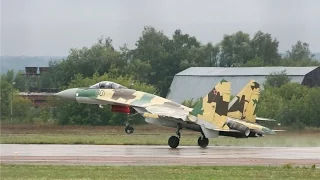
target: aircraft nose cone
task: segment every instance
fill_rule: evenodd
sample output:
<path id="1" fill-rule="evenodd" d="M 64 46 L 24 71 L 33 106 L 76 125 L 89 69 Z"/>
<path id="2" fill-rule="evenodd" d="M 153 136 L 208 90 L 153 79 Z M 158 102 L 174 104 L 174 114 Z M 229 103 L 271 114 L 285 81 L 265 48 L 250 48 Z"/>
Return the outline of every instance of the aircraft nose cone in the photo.
<path id="1" fill-rule="evenodd" d="M 55 96 L 59 97 L 64 99 L 71 100 L 75 101 L 76 99 L 76 94 L 77 88 L 71 88 L 73 89 L 69 89 L 56 93 Z"/>

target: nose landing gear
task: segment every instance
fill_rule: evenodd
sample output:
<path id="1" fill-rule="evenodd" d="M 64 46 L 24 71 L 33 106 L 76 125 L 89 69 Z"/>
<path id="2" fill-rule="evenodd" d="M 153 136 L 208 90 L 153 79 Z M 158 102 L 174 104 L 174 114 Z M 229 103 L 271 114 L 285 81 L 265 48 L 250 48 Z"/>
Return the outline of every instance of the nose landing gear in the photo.
<path id="1" fill-rule="evenodd" d="M 125 128 L 125 132 L 128 134 L 132 134 L 134 132 L 134 128 L 131 126 L 133 125 L 127 124 Z"/>
<path id="2" fill-rule="evenodd" d="M 139 113 L 134 113 L 133 115 L 127 114 L 127 120 L 126 124 L 125 131 L 127 134 L 132 134 L 134 132 L 134 128 L 133 127 L 130 123 L 130 121 L 131 121 L 133 116 L 137 115 Z"/>

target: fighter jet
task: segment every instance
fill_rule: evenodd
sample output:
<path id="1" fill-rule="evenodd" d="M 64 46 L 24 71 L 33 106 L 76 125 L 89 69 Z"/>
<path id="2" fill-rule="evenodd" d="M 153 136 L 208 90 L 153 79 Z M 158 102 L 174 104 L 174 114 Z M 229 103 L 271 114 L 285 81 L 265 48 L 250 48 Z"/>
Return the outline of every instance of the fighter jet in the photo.
<path id="1" fill-rule="evenodd" d="M 223 79 L 215 85 L 211 91 L 201 99 L 199 103 L 193 109 L 159 96 L 128 88 L 114 82 L 106 81 L 100 82 L 87 88 L 73 88 L 62 91 L 56 94 L 56 96 L 66 99 L 75 101 L 79 103 L 91 104 L 95 104 L 102 108 L 105 105 L 112 105 L 111 112 L 119 112 L 133 115 L 138 114 L 142 115 L 147 123 L 176 128 L 176 135 L 172 136 L 168 139 L 168 145 L 172 148 L 178 147 L 181 136 L 180 129 L 186 129 L 196 131 L 202 133 L 198 139 L 198 145 L 203 148 L 207 147 L 209 143 L 208 138 L 215 138 L 219 136 L 229 136 L 239 138 L 258 137 L 267 134 L 276 134 L 273 130 L 255 123 L 255 108 L 258 100 L 259 92 L 259 84 L 254 81 L 250 81 L 238 95 L 234 98 L 233 102 L 229 106 L 230 98 L 230 93 L 231 83 Z M 126 133 L 131 134 L 134 130 L 129 120 L 125 128 Z"/>

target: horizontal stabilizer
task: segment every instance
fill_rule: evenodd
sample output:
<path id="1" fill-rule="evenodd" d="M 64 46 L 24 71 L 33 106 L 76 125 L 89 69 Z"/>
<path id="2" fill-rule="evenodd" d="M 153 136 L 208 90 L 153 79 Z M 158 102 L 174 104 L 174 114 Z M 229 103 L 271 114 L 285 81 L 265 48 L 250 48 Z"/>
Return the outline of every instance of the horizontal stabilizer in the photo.
<path id="1" fill-rule="evenodd" d="M 256 120 L 261 121 L 275 121 L 277 120 L 266 118 L 256 117 Z"/>
<path id="2" fill-rule="evenodd" d="M 283 132 L 287 130 L 273 130 L 271 131 L 278 132 Z"/>

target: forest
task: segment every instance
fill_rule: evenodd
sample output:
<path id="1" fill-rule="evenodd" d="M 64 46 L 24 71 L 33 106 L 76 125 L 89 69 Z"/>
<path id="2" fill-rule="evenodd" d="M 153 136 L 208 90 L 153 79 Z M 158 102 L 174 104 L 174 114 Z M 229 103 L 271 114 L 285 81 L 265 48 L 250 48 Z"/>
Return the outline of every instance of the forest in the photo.
<path id="1" fill-rule="evenodd" d="M 31 89 L 44 88 L 57 88 L 61 90 L 73 87 L 83 87 L 91 85 L 103 80 L 113 81 L 143 91 L 166 97 L 169 88 L 175 74 L 191 67 L 254 67 L 277 66 L 319 66 L 320 62 L 315 60 L 314 55 L 310 50 L 308 43 L 299 41 L 295 44 L 284 54 L 280 54 L 278 49 L 279 41 L 270 34 L 260 31 L 256 32 L 252 37 L 247 33 L 241 31 L 224 35 L 221 41 L 214 44 L 201 42 L 194 36 L 184 33 L 178 29 L 174 31 L 171 37 L 167 36 L 160 30 L 147 26 L 142 32 L 133 49 L 129 49 L 126 44 L 120 47 L 114 47 L 110 37 L 101 37 L 90 47 L 85 47 L 78 49 L 70 49 L 68 56 L 60 60 L 50 62 L 50 70 L 36 79 L 26 77 L 13 71 L 9 71 L 1 76 L 1 121 L 10 121 L 12 103 L 14 123 L 52 123 L 64 125 L 70 124 L 85 125 L 115 125 L 124 124 L 125 115 L 111 112 L 109 106 L 101 110 L 98 106 L 64 102 L 51 97 L 45 107 L 33 108 L 29 100 L 18 96 L 18 92 L 27 92 Z M 257 111 L 259 117 L 273 118 L 286 127 L 301 129 L 307 127 L 320 127 L 320 105 L 320 87 L 309 88 L 295 83 L 290 83 L 290 80 L 283 71 L 281 74 L 272 74 L 266 78 Z M 144 123 L 141 117 L 136 117 L 135 123 Z M 195 103 L 186 99 L 184 104 L 191 106 Z"/>

